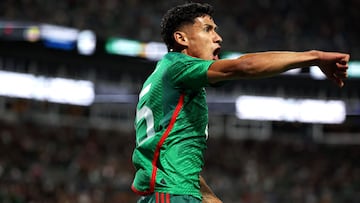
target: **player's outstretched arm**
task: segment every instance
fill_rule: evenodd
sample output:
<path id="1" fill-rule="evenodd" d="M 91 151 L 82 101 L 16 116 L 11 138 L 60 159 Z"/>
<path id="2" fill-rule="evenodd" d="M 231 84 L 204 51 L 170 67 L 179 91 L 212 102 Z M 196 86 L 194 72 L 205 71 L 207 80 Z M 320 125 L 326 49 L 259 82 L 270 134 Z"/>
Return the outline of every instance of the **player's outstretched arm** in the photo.
<path id="1" fill-rule="evenodd" d="M 203 178 L 204 177 L 200 176 L 200 190 L 203 197 L 202 202 L 205 203 L 222 203 L 222 201 L 218 198 L 207 184 Z"/>
<path id="2" fill-rule="evenodd" d="M 270 77 L 294 68 L 299 68 L 313 66 L 319 66 L 323 73 L 331 80 L 335 81 L 339 86 L 343 86 L 343 79 L 347 77 L 348 62 L 350 57 L 348 54 L 332 52 L 325 52 L 314 50 L 313 51 L 299 52 L 287 52 L 283 51 L 271 52 L 263 52 L 246 54 L 236 59 L 227 59 L 215 61 L 210 67 L 208 73 L 209 82 L 214 83 L 225 80 L 245 79 Z"/>

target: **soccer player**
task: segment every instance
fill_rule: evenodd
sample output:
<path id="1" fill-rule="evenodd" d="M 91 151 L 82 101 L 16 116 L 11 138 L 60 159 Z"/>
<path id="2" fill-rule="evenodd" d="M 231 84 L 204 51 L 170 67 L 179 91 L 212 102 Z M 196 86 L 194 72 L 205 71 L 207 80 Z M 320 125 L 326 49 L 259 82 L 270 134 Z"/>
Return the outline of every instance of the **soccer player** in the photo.
<path id="1" fill-rule="evenodd" d="M 247 54 L 235 59 L 219 59 L 219 55 L 222 39 L 217 32 L 217 26 L 212 18 L 213 8 L 209 4 L 187 3 L 171 9 L 164 16 L 161 23 L 163 41 L 167 44 L 169 52 L 158 62 L 154 71 L 146 80 L 140 93 L 136 111 L 136 145 L 132 157 L 136 172 L 132 185 L 132 190 L 140 196 L 139 203 L 162 202 L 182 203 L 221 202 L 214 194 L 200 175 L 204 162 L 203 152 L 206 148 L 208 116 L 205 87 L 219 85 L 222 81 L 269 77 L 283 72 L 293 68 L 314 66 L 318 66 L 329 79 L 335 81 L 340 87 L 344 84 L 343 79 L 347 77 L 347 71 L 349 58 L 348 54 L 318 51 L 294 52 L 282 51 L 254 53 Z"/>

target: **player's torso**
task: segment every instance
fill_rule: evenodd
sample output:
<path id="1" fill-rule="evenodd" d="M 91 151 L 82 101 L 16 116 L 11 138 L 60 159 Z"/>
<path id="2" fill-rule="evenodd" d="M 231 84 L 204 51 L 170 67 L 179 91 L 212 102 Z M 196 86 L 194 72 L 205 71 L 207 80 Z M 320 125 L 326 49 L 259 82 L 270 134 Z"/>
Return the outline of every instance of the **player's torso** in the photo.
<path id="1" fill-rule="evenodd" d="M 182 78 L 174 78 L 174 73 L 167 72 L 172 68 L 172 64 L 164 61 L 158 64 L 155 71 L 149 77 L 144 84 L 139 96 L 139 101 L 137 107 L 137 114 L 135 123 L 136 131 L 136 138 L 137 146 L 134 152 L 133 160 L 136 168 L 142 168 L 136 172 L 138 177 L 150 176 L 153 172 L 154 166 L 154 158 L 158 155 L 156 162 L 157 166 L 155 181 L 157 191 L 172 192 L 181 194 L 185 192 L 198 197 L 198 175 L 203 165 L 203 153 L 206 147 L 208 112 L 206 100 L 206 93 L 203 85 L 199 85 L 199 88 L 183 88 L 177 84 L 174 84 L 174 80 L 181 81 Z M 178 77 L 187 77 L 186 73 Z M 149 180 L 154 177 L 148 177 Z"/>

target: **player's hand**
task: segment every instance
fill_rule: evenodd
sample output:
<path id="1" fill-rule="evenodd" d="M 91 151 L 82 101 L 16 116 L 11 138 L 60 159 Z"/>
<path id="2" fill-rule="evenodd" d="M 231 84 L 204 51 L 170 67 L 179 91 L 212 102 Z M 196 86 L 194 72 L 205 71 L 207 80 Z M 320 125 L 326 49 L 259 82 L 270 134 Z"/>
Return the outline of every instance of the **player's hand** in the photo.
<path id="1" fill-rule="evenodd" d="M 203 194 L 202 203 L 224 203 L 214 195 L 208 194 L 204 195 Z"/>
<path id="2" fill-rule="evenodd" d="M 347 78 L 347 74 L 348 64 L 350 57 L 350 55 L 348 54 L 329 52 L 320 52 L 319 57 L 319 65 L 318 65 L 321 70 L 326 76 L 329 79 L 333 81 L 341 88 L 344 84 L 343 79 Z"/>
<path id="3" fill-rule="evenodd" d="M 201 176 L 199 176 L 200 182 L 200 189 L 202 196 L 202 203 L 222 203 L 222 201 L 218 198 L 207 184 L 203 177 Z"/>

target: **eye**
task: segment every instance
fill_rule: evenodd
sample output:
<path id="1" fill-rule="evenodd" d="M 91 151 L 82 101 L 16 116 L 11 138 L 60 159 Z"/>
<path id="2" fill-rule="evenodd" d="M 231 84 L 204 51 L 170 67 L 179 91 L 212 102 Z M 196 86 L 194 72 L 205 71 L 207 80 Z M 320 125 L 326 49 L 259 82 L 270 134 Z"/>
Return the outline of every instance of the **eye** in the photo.
<path id="1" fill-rule="evenodd" d="M 211 30 L 211 26 L 207 26 L 204 28 L 205 32 L 210 32 Z"/>
<path id="2" fill-rule="evenodd" d="M 214 30 L 214 26 L 210 25 L 205 25 L 204 30 L 206 32 L 212 32 L 210 31 Z"/>

